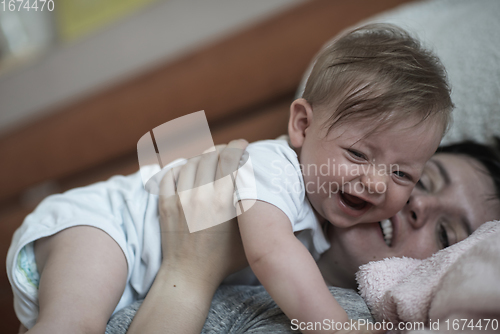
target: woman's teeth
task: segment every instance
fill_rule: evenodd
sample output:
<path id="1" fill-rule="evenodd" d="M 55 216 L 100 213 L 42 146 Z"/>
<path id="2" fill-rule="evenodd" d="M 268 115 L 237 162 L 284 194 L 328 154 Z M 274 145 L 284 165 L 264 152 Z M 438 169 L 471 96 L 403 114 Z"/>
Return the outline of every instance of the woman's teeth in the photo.
<path id="1" fill-rule="evenodd" d="M 385 242 L 388 246 L 391 246 L 392 241 L 392 237 L 393 229 L 391 221 L 389 219 L 385 219 L 380 222 L 380 226 L 381 226 Z"/>

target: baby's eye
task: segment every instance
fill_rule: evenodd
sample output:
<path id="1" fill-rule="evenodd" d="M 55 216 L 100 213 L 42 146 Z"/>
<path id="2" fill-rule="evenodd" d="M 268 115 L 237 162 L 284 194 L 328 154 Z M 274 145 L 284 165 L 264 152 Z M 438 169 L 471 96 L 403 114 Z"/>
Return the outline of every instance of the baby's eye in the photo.
<path id="1" fill-rule="evenodd" d="M 362 153 L 358 151 L 350 149 L 348 149 L 348 151 L 351 155 L 352 156 L 357 159 L 359 160 L 363 159 L 361 160 L 367 160 L 365 155 Z"/>
<path id="2" fill-rule="evenodd" d="M 405 172 L 399 171 L 394 171 L 393 173 L 397 176 L 401 178 L 408 178 L 408 176 Z"/>

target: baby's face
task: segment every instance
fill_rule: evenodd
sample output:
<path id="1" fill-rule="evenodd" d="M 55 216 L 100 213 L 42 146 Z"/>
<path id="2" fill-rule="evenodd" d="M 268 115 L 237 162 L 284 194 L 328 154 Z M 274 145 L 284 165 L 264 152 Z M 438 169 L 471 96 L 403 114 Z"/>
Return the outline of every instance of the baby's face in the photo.
<path id="1" fill-rule="evenodd" d="M 356 224 L 376 222 L 391 217 L 403 208 L 421 175 L 425 164 L 431 157 L 437 148 L 441 139 L 442 127 L 434 121 L 429 119 L 419 124 L 415 119 L 400 121 L 391 125 L 375 127 L 373 121 L 359 122 L 349 122 L 335 126 L 330 130 L 324 126 L 326 120 L 319 117 L 314 116 L 311 126 L 306 130 L 306 136 L 300 152 L 300 160 L 303 170 L 307 196 L 317 213 L 337 227 L 348 227 Z"/>

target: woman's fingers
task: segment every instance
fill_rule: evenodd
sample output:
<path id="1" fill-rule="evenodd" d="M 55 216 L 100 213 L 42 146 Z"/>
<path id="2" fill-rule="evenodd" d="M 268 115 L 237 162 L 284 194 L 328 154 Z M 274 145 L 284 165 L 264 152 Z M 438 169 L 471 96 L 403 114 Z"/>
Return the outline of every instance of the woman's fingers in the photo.
<path id="1" fill-rule="evenodd" d="M 233 201 L 234 184 L 233 180 L 229 178 L 217 183 L 216 187 L 198 187 L 204 184 L 213 183 L 216 179 L 216 171 L 224 176 L 237 170 L 241 157 L 248 143 L 242 139 L 230 142 L 227 146 L 218 146 L 217 150 L 221 150 L 220 158 L 218 152 L 205 153 L 201 156 L 190 159 L 181 169 L 176 183 L 176 170 L 167 173 L 160 184 L 160 192 L 164 198 L 160 203 L 160 214 L 165 218 L 180 210 L 175 206 L 182 206 L 186 221 L 190 231 L 192 232 L 209 228 L 228 220 L 235 216 Z M 181 201 L 167 200 L 177 192 Z"/>
<path id="2" fill-rule="evenodd" d="M 218 164 L 219 154 L 227 145 L 218 145 L 214 147 L 217 150 L 210 152 L 204 152 L 200 159 L 197 171 L 195 183 L 195 188 L 215 181 L 215 177 Z"/>
<path id="3" fill-rule="evenodd" d="M 242 138 L 238 140 L 234 140 L 229 143 L 225 149 L 223 149 L 219 156 L 219 162 L 218 167 L 216 173 L 216 179 L 223 177 L 237 170 L 242 156 L 246 147 L 248 146 L 248 142 Z"/>
<path id="4" fill-rule="evenodd" d="M 182 167 L 179 173 L 177 184 L 177 188 L 178 192 L 188 190 L 194 188 L 196 176 L 196 172 L 198 168 L 198 163 L 202 156 L 198 156 L 189 159 L 187 163 Z"/>
<path id="5" fill-rule="evenodd" d="M 161 181 L 160 186 L 159 207 L 161 233 L 176 232 L 185 232 L 187 229 L 185 220 L 179 198 L 176 193 L 175 179 L 175 175 L 178 170 L 170 169 L 165 175 Z M 162 235 L 162 245 L 165 241 L 166 235 Z"/>
<path id="6" fill-rule="evenodd" d="M 171 168 L 164 176 L 161 181 L 160 184 L 160 197 L 166 198 L 175 195 L 176 191 L 174 172 Z"/>
<path id="7" fill-rule="evenodd" d="M 237 170 L 241 158 L 248 143 L 245 139 L 231 141 L 228 145 L 215 145 L 216 151 L 210 152 L 206 152 L 199 156 L 192 158 L 183 166 L 175 168 L 173 174 L 169 171 L 163 179 L 160 188 L 163 186 L 164 190 L 159 189 L 162 196 L 172 196 L 172 190 L 183 191 L 197 187 L 212 182 Z M 172 186 L 172 181 L 175 186 Z"/>

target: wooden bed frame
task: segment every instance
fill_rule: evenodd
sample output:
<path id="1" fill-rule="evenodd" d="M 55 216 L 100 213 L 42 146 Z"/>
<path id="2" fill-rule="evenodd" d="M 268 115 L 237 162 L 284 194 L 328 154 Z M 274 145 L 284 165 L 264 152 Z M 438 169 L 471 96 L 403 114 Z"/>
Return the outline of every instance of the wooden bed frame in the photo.
<path id="1" fill-rule="evenodd" d="M 313 56 L 326 41 L 343 29 L 375 14 L 410 0 L 314 0 L 302 4 L 244 31 L 153 70 L 121 84 L 63 107 L 45 118 L 0 138 L 0 155 L 2 159 L 0 166 L 0 220 L 1 236 L 0 249 L 2 261 L 0 281 L 0 308 L 3 332 L 16 332 L 19 325 L 13 310 L 12 292 L 5 272 L 5 258 L 13 233 L 40 198 L 27 203 L 25 193 L 33 187 L 48 183 L 60 191 L 104 180 L 115 174 L 129 174 L 138 170 L 136 145 L 139 138 L 154 127 L 180 116 L 200 110 L 205 110 L 215 143 L 225 143 L 234 138 L 244 138 L 250 141 L 275 137 L 286 132 L 289 106 L 302 75 Z"/>

